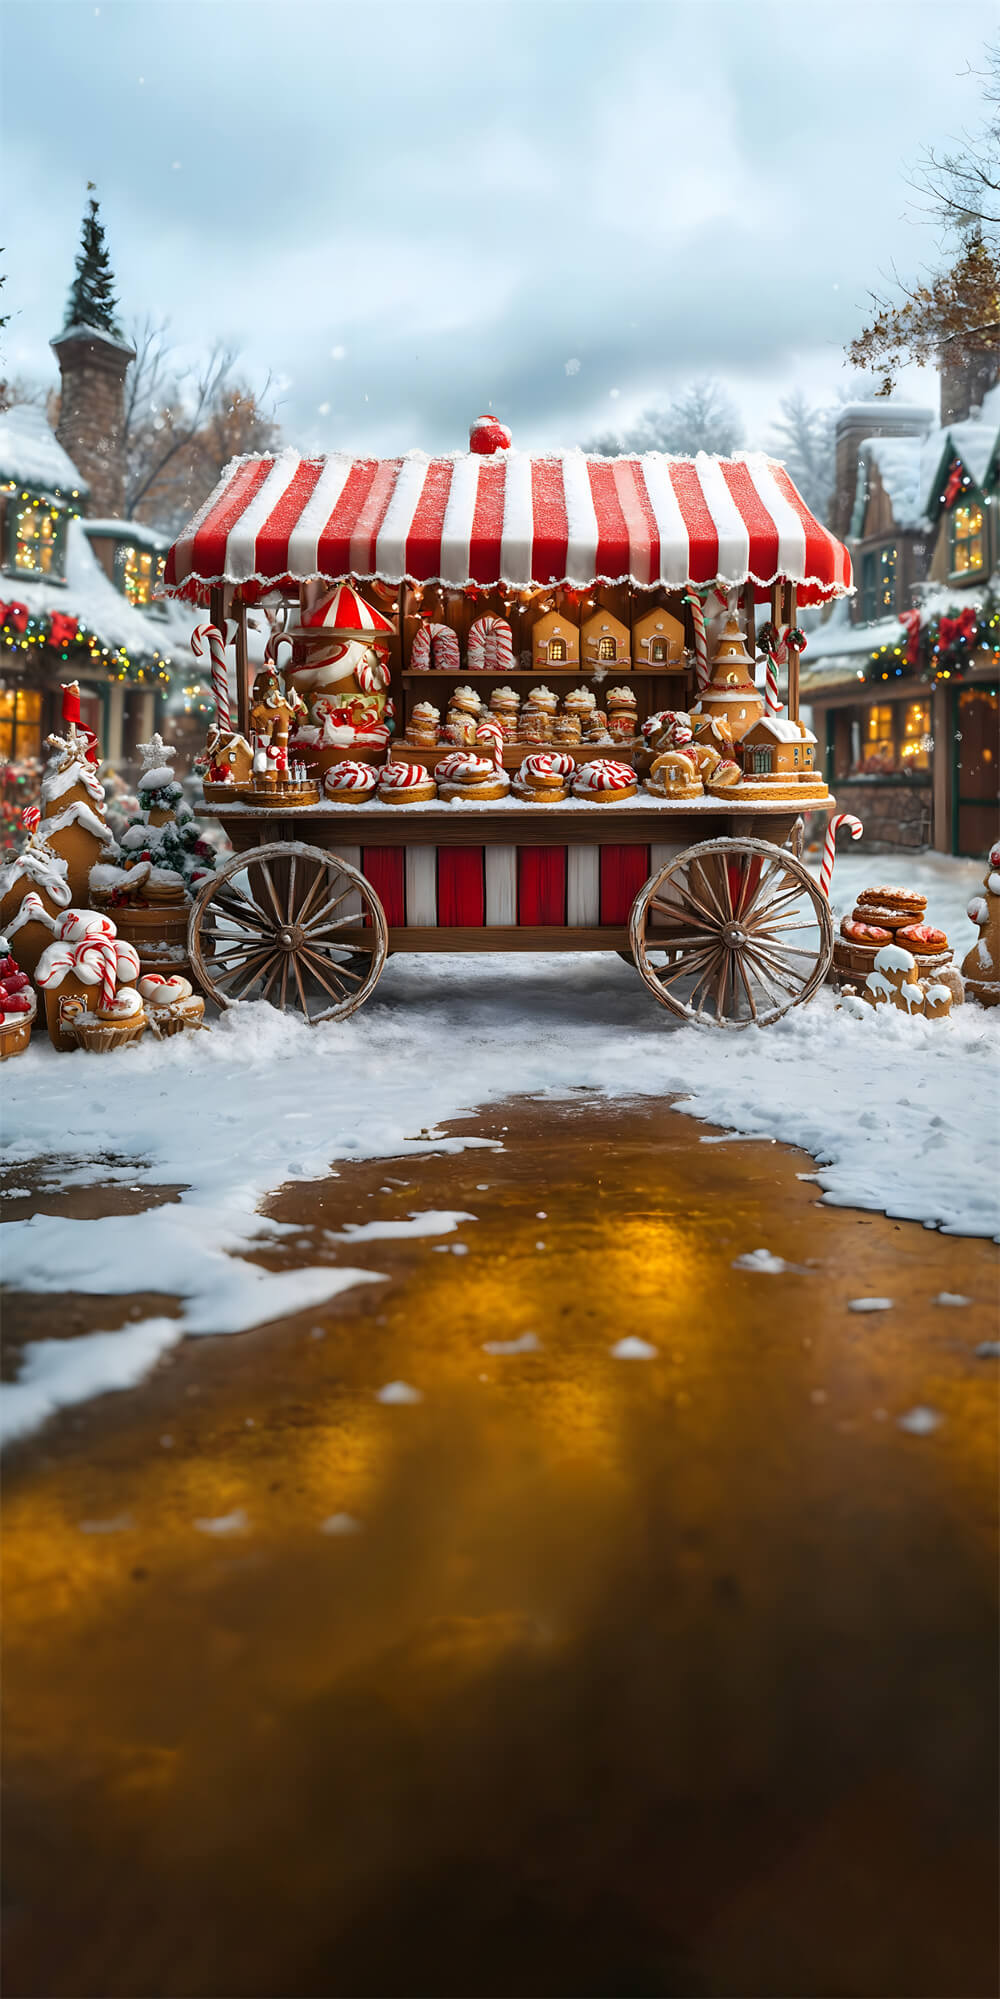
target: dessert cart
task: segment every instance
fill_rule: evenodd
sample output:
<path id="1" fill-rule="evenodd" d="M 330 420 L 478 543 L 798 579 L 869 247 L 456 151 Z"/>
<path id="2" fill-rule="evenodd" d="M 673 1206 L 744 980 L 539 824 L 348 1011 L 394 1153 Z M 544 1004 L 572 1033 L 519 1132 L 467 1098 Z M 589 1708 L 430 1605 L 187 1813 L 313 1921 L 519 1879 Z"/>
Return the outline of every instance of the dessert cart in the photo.
<path id="1" fill-rule="evenodd" d="M 812 517 L 784 469 L 765 458 L 676 460 L 657 454 L 605 461 L 570 452 L 539 459 L 480 438 L 471 451 L 440 459 L 300 459 L 292 452 L 237 461 L 167 557 L 165 589 L 208 608 L 213 626 L 233 638 L 239 731 L 249 735 L 248 612 L 264 613 L 294 649 L 320 592 L 347 580 L 383 613 L 399 754 L 433 769 L 448 747 L 417 748 L 410 730 L 415 704 L 458 683 L 602 687 L 609 675 L 635 691 L 635 738 L 574 746 L 574 759 L 613 755 L 644 769 L 642 722 L 649 714 L 695 707 L 712 612 L 738 605 L 752 658 L 758 606 L 787 638 L 789 718 L 798 719 L 798 604 L 824 602 L 852 589 L 848 552 Z M 817 990 L 829 967 L 834 937 L 827 899 L 794 850 L 802 810 L 832 810 L 831 798 L 799 804 L 794 783 L 674 801 L 639 787 L 633 797 L 534 804 L 511 794 L 486 802 L 388 803 L 376 795 L 298 804 L 291 784 L 266 797 L 213 785 L 211 805 L 234 850 L 197 898 L 190 921 L 189 957 L 205 992 L 222 1005 L 260 997 L 317 1021 L 346 1017 L 369 997 L 392 951 L 616 951 L 634 964 L 652 995 L 674 1015 L 727 1027 L 770 1023 Z M 661 611 L 677 642 L 646 644 L 646 659 L 612 653 L 532 649 L 539 629 L 585 630 L 588 607 L 628 640 Z M 503 664 L 472 664 L 471 630 L 500 619 L 512 635 Z M 414 639 L 426 629 L 454 632 L 459 642 L 440 666 L 425 638 L 414 667 Z M 516 770 L 526 753 L 525 742 L 503 742 L 503 766 Z M 384 761 L 384 745 L 368 751 L 360 741 L 338 755 Z"/>

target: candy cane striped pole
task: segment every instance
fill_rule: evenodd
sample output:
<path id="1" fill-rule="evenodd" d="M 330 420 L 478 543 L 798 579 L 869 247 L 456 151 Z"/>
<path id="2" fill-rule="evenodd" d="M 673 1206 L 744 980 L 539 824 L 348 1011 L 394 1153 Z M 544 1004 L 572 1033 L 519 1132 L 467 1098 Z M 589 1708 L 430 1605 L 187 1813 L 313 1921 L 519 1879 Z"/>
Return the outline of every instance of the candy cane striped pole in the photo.
<path id="1" fill-rule="evenodd" d="M 195 629 L 191 636 L 191 649 L 200 660 L 204 655 L 204 648 L 207 643 L 211 659 L 211 677 L 217 724 L 221 731 L 228 732 L 232 727 L 225 642 L 223 635 L 214 625 L 208 624 Z"/>
<path id="2" fill-rule="evenodd" d="M 690 607 L 694 632 L 697 679 L 697 690 L 700 695 L 707 685 L 710 676 L 707 655 L 707 640 L 704 613 L 700 598 L 692 592 L 685 597 L 685 603 Z"/>
<path id="3" fill-rule="evenodd" d="M 860 839 L 864 830 L 862 821 L 847 812 L 833 815 L 827 829 L 819 881 L 820 890 L 829 901 L 830 887 L 834 868 L 837 833 L 842 826 L 848 826 L 853 841 Z"/>

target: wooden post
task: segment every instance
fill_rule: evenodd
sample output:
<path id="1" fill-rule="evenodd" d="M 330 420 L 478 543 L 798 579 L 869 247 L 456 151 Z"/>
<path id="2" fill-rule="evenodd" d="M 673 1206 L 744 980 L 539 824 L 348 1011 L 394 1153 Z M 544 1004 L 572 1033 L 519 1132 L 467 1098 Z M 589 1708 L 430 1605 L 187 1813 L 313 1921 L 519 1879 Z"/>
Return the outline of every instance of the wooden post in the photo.
<path id="1" fill-rule="evenodd" d="M 790 721 L 799 721 L 799 653 L 789 642 L 787 657 L 788 661 L 788 683 L 787 710 Z M 796 601 L 797 595 L 794 583 L 788 582 L 786 586 L 786 620 L 790 628 L 796 624 Z"/>
<path id="2" fill-rule="evenodd" d="M 742 595 L 742 606 L 745 624 L 745 636 L 747 648 L 754 659 L 756 655 L 755 601 L 753 583 L 748 579 L 743 588 Z"/>
<path id="3" fill-rule="evenodd" d="M 249 673 L 246 606 L 240 596 L 236 609 L 236 672 L 238 731 L 249 740 Z"/>

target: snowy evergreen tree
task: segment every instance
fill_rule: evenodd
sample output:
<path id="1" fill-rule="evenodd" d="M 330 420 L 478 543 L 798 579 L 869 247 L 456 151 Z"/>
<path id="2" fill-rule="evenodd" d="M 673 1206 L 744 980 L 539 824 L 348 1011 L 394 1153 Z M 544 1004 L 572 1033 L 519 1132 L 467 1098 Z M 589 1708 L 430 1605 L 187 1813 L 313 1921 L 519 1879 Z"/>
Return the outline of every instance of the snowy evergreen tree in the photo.
<path id="1" fill-rule="evenodd" d="M 195 816 L 183 796 L 182 786 L 169 767 L 175 752 L 155 733 L 149 743 L 139 745 L 144 764 L 137 785 L 138 812 L 124 829 L 114 852 L 109 852 L 106 865 L 91 875 L 91 888 L 120 889 L 127 886 L 128 876 L 120 871 L 133 869 L 137 863 L 148 862 L 155 872 L 151 880 L 162 883 L 163 875 L 179 877 L 186 892 L 195 893 L 205 875 L 214 871 L 215 857 L 211 846 L 201 837 Z"/>
<path id="2" fill-rule="evenodd" d="M 810 511 L 821 521 L 825 520 L 833 494 L 834 482 L 834 444 L 837 407 L 816 407 L 809 405 L 801 389 L 797 388 L 779 401 L 779 416 L 773 423 L 773 452 L 784 464 Z"/>
<path id="3" fill-rule="evenodd" d="M 66 327 L 81 325 L 101 330 L 117 338 L 122 338 L 115 316 L 118 301 L 114 292 L 114 279 L 93 183 L 88 182 L 89 210 L 82 223 L 81 247 L 76 260 L 76 277 L 70 293 L 65 322 Z"/>
<path id="4" fill-rule="evenodd" d="M 706 378 L 689 385 L 665 407 L 652 407 L 644 411 L 632 427 L 620 433 L 605 433 L 585 446 L 586 450 L 606 455 L 658 450 L 692 458 L 700 451 L 729 457 L 743 440 L 743 425 L 739 412 L 719 382 Z"/>

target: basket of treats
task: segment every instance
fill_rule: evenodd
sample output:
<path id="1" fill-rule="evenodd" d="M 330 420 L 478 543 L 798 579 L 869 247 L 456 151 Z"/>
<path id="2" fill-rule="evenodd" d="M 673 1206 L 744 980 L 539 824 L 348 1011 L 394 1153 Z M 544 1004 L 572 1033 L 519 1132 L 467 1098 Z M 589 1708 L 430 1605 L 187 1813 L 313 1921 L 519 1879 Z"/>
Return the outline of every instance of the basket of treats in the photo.
<path id="1" fill-rule="evenodd" d="M 21 970 L 10 950 L 6 938 L 0 937 L 0 1061 L 23 1053 L 28 1047 L 37 1010 L 36 998 L 28 975 Z"/>

